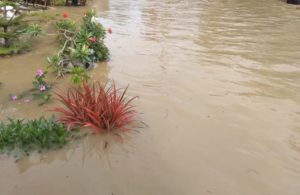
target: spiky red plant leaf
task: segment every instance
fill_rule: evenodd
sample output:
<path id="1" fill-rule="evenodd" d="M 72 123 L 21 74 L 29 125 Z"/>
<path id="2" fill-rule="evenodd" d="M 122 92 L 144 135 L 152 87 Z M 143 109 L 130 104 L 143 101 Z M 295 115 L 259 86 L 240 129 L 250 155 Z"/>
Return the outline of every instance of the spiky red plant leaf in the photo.
<path id="1" fill-rule="evenodd" d="M 98 82 L 90 85 L 84 82 L 82 88 L 78 87 L 76 88 L 72 87 L 68 89 L 67 93 L 62 93 L 64 92 L 57 93 L 58 100 L 63 104 L 63 107 L 58 107 L 53 109 L 52 111 L 62 114 L 58 119 L 61 122 L 65 124 L 70 128 L 74 126 L 87 126 L 92 128 L 98 133 L 103 132 L 107 132 L 119 129 L 123 131 L 127 131 L 129 129 L 126 126 L 132 122 L 135 118 L 136 113 L 131 103 L 136 97 L 128 99 L 126 98 L 127 86 L 122 92 L 122 89 L 117 89 L 113 82 L 110 86 L 106 85 L 102 85 Z"/>

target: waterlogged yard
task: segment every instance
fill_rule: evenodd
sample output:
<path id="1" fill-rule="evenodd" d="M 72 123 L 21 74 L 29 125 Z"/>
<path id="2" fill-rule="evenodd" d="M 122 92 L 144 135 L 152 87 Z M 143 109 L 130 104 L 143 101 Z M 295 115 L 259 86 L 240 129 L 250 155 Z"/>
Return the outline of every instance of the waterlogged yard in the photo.
<path id="1" fill-rule="evenodd" d="M 300 67 L 299 63 L 300 39 L 298 35 L 300 24 L 300 10 L 295 6 L 278 0 L 254 1 L 211 1 L 197 0 L 169 1 L 96 0 L 87 2 L 86 6 L 55 6 L 44 10 L 44 5 L 33 7 L 29 3 L 30 10 L 7 1 L 2 1 L 0 26 L 2 34 L 0 54 L 0 150 L 0 182 L 1 194 L 7 195 L 32 194 L 105 194 L 110 195 L 145 194 L 189 194 L 298 195 L 300 191 L 299 183 L 300 179 Z M 84 1 L 72 2 L 81 5 Z"/>
<path id="2" fill-rule="evenodd" d="M 56 33 L 47 33 L 40 24 L 32 23 L 23 18 L 29 16 L 31 20 L 39 20 L 44 13 L 38 12 L 30 15 L 30 11 L 26 11 L 21 12 L 21 4 L 9 1 L 3 1 L 0 6 L 3 11 L 3 17 L 0 22 L 3 28 L 2 37 L 2 56 L 8 56 L 12 58 L 18 54 L 29 52 L 30 48 L 29 42 L 24 35 L 26 35 L 32 38 L 41 34 L 45 36 L 56 36 L 59 48 L 57 53 L 47 58 L 48 68 L 57 79 L 62 79 L 69 73 L 71 86 L 66 89 L 55 92 L 56 98 L 63 105 L 54 107 L 50 111 L 61 114 L 55 119 L 54 115 L 50 121 L 45 119 L 43 115 L 38 119 L 25 122 L 21 120 L 10 118 L 8 124 L 2 122 L 0 132 L 0 149 L 3 153 L 7 152 L 9 156 L 13 150 L 23 150 L 28 156 L 32 150 L 37 150 L 42 153 L 42 149 L 50 149 L 54 147 L 61 147 L 68 141 L 73 140 L 71 135 L 73 131 L 79 131 L 83 127 L 90 127 L 96 134 L 105 133 L 109 133 L 121 139 L 123 138 L 117 131 L 126 131 L 130 130 L 129 125 L 135 121 L 136 112 L 131 104 L 135 97 L 127 100 L 126 93 L 128 86 L 123 90 L 117 87 L 113 81 L 104 83 L 89 80 L 92 78 L 88 75 L 87 70 L 95 67 L 97 62 L 107 61 L 109 57 L 109 51 L 104 42 L 106 31 L 103 26 L 99 21 L 94 10 L 87 11 L 82 17 L 81 24 L 69 18 L 69 14 L 66 12 L 62 13 L 61 19 L 52 18 L 52 24 L 56 30 Z M 42 106 L 50 101 L 53 95 L 49 92 L 55 88 L 55 83 L 51 84 L 47 81 L 47 72 L 40 68 L 38 68 L 32 82 L 33 87 L 18 94 L 12 94 L 7 97 L 8 103 L 13 102 L 18 102 L 18 104 L 29 104 L 30 102 L 39 100 L 38 106 Z M 111 27 L 107 29 L 108 33 L 112 33 Z M 22 158 L 19 153 L 15 158 Z M 19 42 L 23 42 L 22 46 L 18 46 Z M 109 143 L 105 142 L 105 149 Z"/>

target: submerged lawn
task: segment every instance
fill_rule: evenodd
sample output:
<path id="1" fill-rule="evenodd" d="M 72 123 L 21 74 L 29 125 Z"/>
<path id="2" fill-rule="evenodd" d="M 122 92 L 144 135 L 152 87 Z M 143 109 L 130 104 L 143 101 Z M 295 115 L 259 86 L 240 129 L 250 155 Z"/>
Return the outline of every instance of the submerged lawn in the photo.
<path id="1" fill-rule="evenodd" d="M 70 137 L 70 133 L 65 130 L 65 125 L 57 123 L 53 117 L 49 119 L 42 118 L 26 121 L 15 119 L 17 120 L 9 119 L 9 123 L 0 123 L 0 149 L 2 152 L 7 151 L 12 151 L 16 149 L 26 152 L 26 153 L 30 151 L 35 150 L 59 148 L 65 145 L 68 141 Z"/>

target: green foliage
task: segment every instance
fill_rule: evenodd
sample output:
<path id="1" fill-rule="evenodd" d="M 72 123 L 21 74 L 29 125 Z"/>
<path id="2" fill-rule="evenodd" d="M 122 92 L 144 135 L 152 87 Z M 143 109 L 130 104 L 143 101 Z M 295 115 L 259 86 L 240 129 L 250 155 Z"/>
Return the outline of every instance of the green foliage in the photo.
<path id="1" fill-rule="evenodd" d="M 57 28 L 62 32 L 69 31 L 71 32 L 76 30 L 77 29 L 76 26 L 76 22 L 71 20 L 65 19 L 62 20 L 56 23 Z"/>
<path id="2" fill-rule="evenodd" d="M 20 10 L 18 5 L 12 1 L 5 0 L 0 2 L 0 7 L 3 11 L 1 12 L 0 21 L 0 39 L 3 39 L 3 41 L 0 45 L 0 55 L 5 55 L 12 54 L 21 53 L 21 51 L 27 51 L 29 47 L 29 38 L 33 36 L 37 36 L 41 31 L 38 25 L 29 25 L 24 19 L 25 14 L 20 14 Z M 6 6 L 11 6 L 14 10 L 6 10 Z"/>
<path id="3" fill-rule="evenodd" d="M 0 46 L 0 56 L 4 55 L 19 54 L 29 51 L 30 49 L 31 44 L 29 42 L 20 40 L 18 42 L 14 42 L 8 47 L 1 46 L 1 43 Z"/>
<path id="4" fill-rule="evenodd" d="M 56 6 L 64 6 L 65 4 L 65 0 L 54 0 L 55 7 Z"/>
<path id="5" fill-rule="evenodd" d="M 95 52 L 91 49 L 87 47 L 89 46 L 85 45 L 76 45 L 76 47 L 74 48 L 70 48 L 71 52 L 71 57 L 76 60 L 78 60 L 84 64 L 91 62 L 92 62 L 92 58 L 89 57 Z"/>
<path id="6" fill-rule="evenodd" d="M 74 67 L 88 67 L 94 63 L 99 61 L 103 61 L 108 59 L 109 55 L 109 51 L 104 43 L 104 39 L 106 34 L 105 30 L 101 24 L 97 22 L 94 11 L 89 11 L 83 18 L 82 25 L 77 28 L 78 25 L 73 21 L 66 17 L 57 23 L 58 32 L 59 32 L 60 49 L 58 53 L 52 57 L 48 58 L 49 65 L 53 68 L 54 73 L 58 76 L 63 76 L 64 73 L 70 72 L 70 69 Z"/>
<path id="7" fill-rule="evenodd" d="M 22 120 L 17 120 L 9 119 L 8 123 L 0 122 L 0 150 L 3 152 L 7 151 L 10 152 L 17 149 L 27 152 L 35 150 L 48 149 L 59 148 L 63 146 L 67 143 L 70 138 L 70 133 L 65 130 L 65 126 L 57 123 L 53 117 L 48 120 L 42 117 L 42 118 L 31 120 L 25 122 Z"/>
<path id="8" fill-rule="evenodd" d="M 94 11 L 93 10 L 86 13 L 85 17 L 83 17 L 83 24 L 81 28 L 80 32 L 78 35 L 78 40 L 77 44 L 86 44 L 95 52 L 90 57 L 93 61 L 97 62 L 98 61 L 102 61 L 107 60 L 109 56 L 109 52 L 108 48 L 104 45 L 104 39 L 106 35 L 106 32 L 102 25 L 98 22 L 96 17 L 94 16 L 96 15 Z M 95 40 L 96 41 L 91 41 L 91 40 Z"/>
<path id="9" fill-rule="evenodd" d="M 49 65 L 48 67 L 53 69 L 53 73 L 58 76 L 63 76 L 69 71 L 67 70 L 69 69 L 65 68 L 65 64 L 67 64 L 68 59 L 64 59 L 62 54 L 58 54 L 47 58 L 48 63 Z"/>
<path id="10" fill-rule="evenodd" d="M 98 25 L 97 18 L 95 18 L 96 14 L 94 10 L 90 10 L 92 11 L 87 12 L 83 18 L 83 22 L 82 31 L 84 32 L 88 32 L 92 33 L 92 36 L 98 38 L 104 39 L 106 35 L 106 32 L 102 25 Z"/>
<path id="11" fill-rule="evenodd" d="M 26 30 L 26 33 L 30 35 L 31 37 L 36 36 L 42 33 L 42 31 L 41 27 L 37 24 L 31 24 L 33 25 L 29 25 Z"/>
<path id="12" fill-rule="evenodd" d="M 72 77 L 71 75 L 71 82 L 76 85 L 78 85 L 89 80 L 90 78 L 87 74 L 87 73 L 86 69 L 85 69 L 81 67 L 76 67 L 72 68 L 70 73 L 71 73 Z"/>
<path id="13" fill-rule="evenodd" d="M 50 101 L 51 97 L 51 94 L 47 93 L 43 92 L 45 93 L 40 93 L 39 92 L 31 94 L 37 99 L 40 101 L 38 105 L 41 106 Z"/>

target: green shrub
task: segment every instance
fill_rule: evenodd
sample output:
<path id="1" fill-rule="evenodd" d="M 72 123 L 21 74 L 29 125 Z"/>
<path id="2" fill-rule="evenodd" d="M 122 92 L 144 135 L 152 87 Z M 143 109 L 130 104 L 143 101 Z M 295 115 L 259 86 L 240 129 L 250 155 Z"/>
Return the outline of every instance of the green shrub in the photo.
<path id="1" fill-rule="evenodd" d="M 72 84 L 77 85 L 78 85 L 84 82 L 87 82 L 90 78 L 87 74 L 87 73 L 86 69 L 85 69 L 81 67 L 76 67 L 72 68 L 70 73 L 71 73 L 72 77 L 71 75 L 71 80 Z"/>
<path id="2" fill-rule="evenodd" d="M 0 123 L 0 151 L 3 152 L 7 151 L 10 152 L 16 149 L 27 152 L 34 150 L 50 149 L 59 148 L 65 145 L 68 141 L 70 137 L 70 133 L 66 130 L 64 125 L 57 123 L 53 117 L 48 120 L 42 117 L 41 118 L 27 121 L 9 119 L 8 123 Z"/>
<path id="3" fill-rule="evenodd" d="M 15 54 L 23 52 L 28 50 L 30 45 L 30 37 L 38 35 L 41 31 L 40 27 L 36 24 L 30 25 L 24 20 L 25 14 L 20 13 L 20 9 L 17 3 L 11 1 L 5 0 L 0 2 L 1 13 L 0 20 L 0 55 L 4 55 Z"/>
<path id="4" fill-rule="evenodd" d="M 58 37 L 60 42 L 60 49 L 57 54 L 53 56 L 48 58 L 49 65 L 52 67 L 54 73 L 58 76 L 62 76 L 66 73 L 70 72 L 70 68 L 79 67 L 87 68 L 91 66 L 96 62 L 107 60 L 109 56 L 109 52 L 108 48 L 104 45 L 104 39 L 106 35 L 106 32 L 102 25 L 98 22 L 95 16 L 96 15 L 94 11 L 89 11 L 84 15 L 82 25 L 77 28 L 77 24 L 73 21 L 68 18 L 68 14 L 64 12 L 63 17 L 64 17 L 61 21 L 57 22 L 57 26 L 59 35 Z"/>

